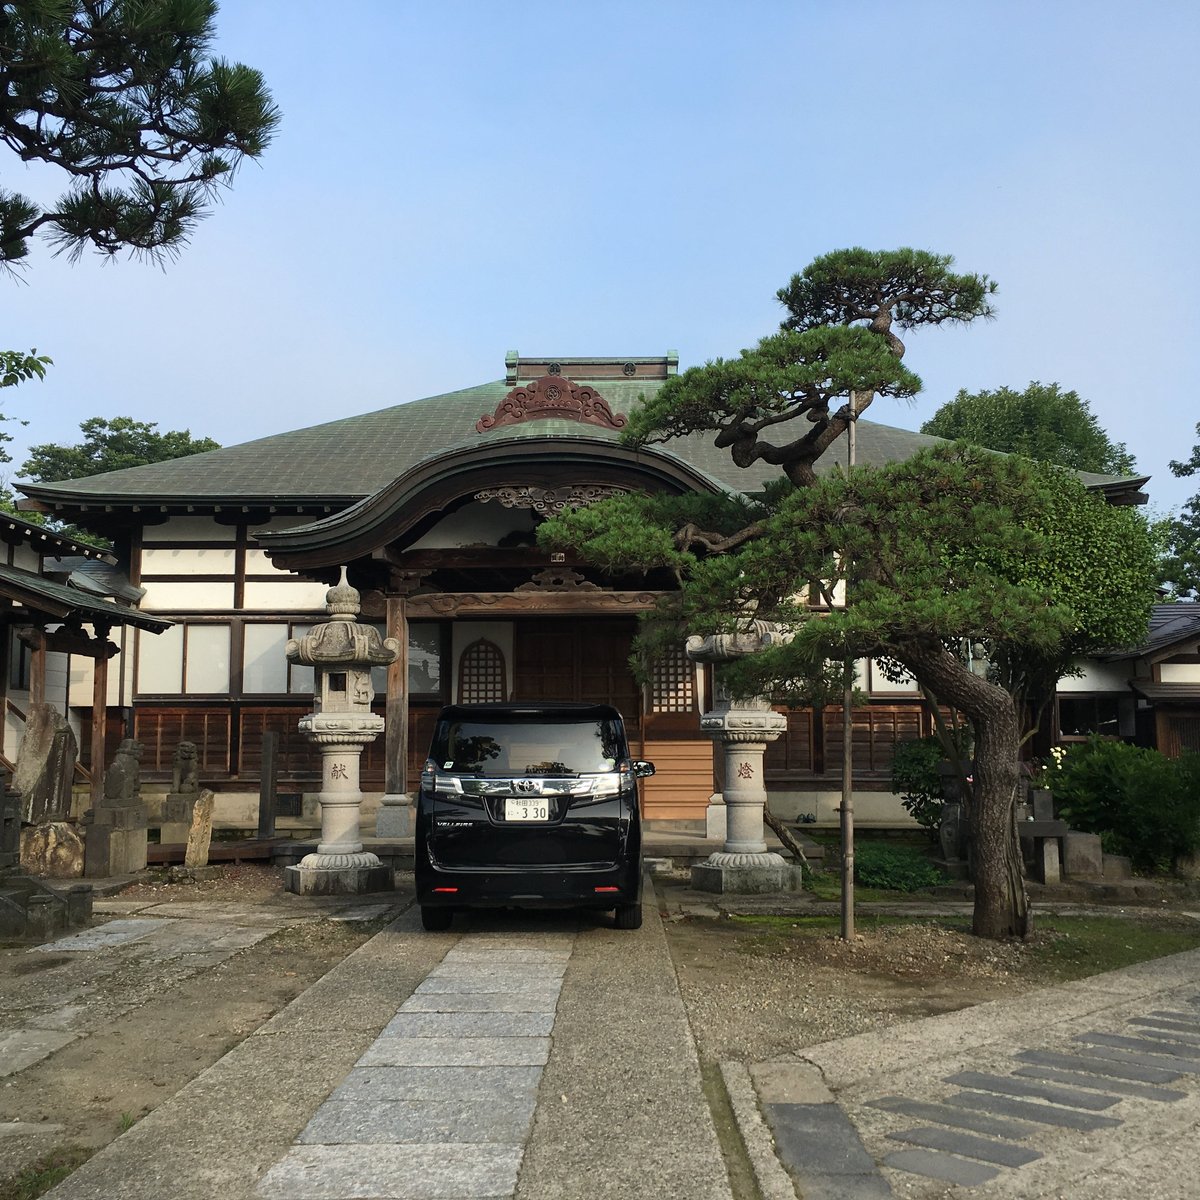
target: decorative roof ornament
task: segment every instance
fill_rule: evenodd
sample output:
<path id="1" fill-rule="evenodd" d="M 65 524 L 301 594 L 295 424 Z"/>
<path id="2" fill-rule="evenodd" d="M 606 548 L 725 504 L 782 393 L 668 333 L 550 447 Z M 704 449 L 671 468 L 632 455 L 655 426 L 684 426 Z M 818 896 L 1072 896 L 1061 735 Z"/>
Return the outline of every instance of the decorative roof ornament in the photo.
<path id="1" fill-rule="evenodd" d="M 348 581 L 348 568 L 342 565 L 339 583 L 328 589 L 326 596 L 326 610 L 331 620 L 348 621 L 355 621 L 361 609 L 361 595 Z"/>
<path id="2" fill-rule="evenodd" d="M 493 414 L 482 416 L 476 424 L 476 431 L 482 433 L 501 426 L 546 419 L 565 419 L 615 430 L 621 429 L 627 421 L 626 415 L 614 413 L 599 392 L 590 386 L 580 385 L 561 375 L 549 374 L 513 388 L 499 404 Z"/>

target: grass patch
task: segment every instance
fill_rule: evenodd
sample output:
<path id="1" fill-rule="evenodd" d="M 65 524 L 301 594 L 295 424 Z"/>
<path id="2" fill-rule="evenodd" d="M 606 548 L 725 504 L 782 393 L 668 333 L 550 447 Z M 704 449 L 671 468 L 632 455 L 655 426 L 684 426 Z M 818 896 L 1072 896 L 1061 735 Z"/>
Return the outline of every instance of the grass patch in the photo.
<path id="1" fill-rule="evenodd" d="M 1055 983 L 1079 979 L 1184 951 L 1200 948 L 1200 922 L 1164 914 L 1148 918 L 1101 915 L 1061 916 L 1035 913 L 1034 936 L 1028 944 L 1010 943 L 1021 955 L 1013 966 L 1024 978 L 1037 983 Z M 768 954 L 781 950 L 788 942 L 827 937 L 840 931 L 840 914 L 813 916 L 739 915 L 730 918 L 732 924 L 755 936 L 746 949 L 753 954 Z M 914 918 L 896 915 L 858 914 L 855 922 L 856 932 L 868 934 L 886 926 L 927 925 L 969 936 L 971 921 L 964 917 Z M 981 939 L 976 943 L 982 951 L 990 944 Z"/>
<path id="2" fill-rule="evenodd" d="M 67 1177 L 91 1157 L 94 1151 L 86 1148 L 74 1146 L 64 1148 L 45 1155 L 20 1174 L 0 1183 L 0 1200 L 35 1200 Z"/>
<path id="3" fill-rule="evenodd" d="M 1032 956 L 1051 979 L 1073 980 L 1200 947 L 1200 924 L 1185 918 L 1134 919 L 1103 915 L 1078 917 L 1038 916 L 1035 911 Z"/>

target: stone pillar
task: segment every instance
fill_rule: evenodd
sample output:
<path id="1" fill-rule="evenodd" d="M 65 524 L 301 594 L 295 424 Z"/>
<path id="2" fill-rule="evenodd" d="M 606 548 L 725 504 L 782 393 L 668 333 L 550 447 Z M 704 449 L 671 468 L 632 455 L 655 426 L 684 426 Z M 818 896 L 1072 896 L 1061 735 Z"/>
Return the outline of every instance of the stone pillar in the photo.
<path id="1" fill-rule="evenodd" d="M 373 853 L 364 850 L 360 832 L 361 789 L 359 767 L 362 750 L 384 731 L 385 720 L 370 711 L 373 697 L 370 674 L 372 666 L 393 664 L 400 652 L 396 639 L 381 640 L 376 630 L 355 621 L 360 608 L 360 594 L 348 584 L 344 567 L 341 582 L 327 593 L 328 622 L 314 626 L 304 638 L 287 642 L 287 659 L 314 667 L 314 711 L 301 719 L 298 726 L 322 756 L 322 789 L 318 796 L 321 809 L 322 831 L 317 850 L 287 870 L 287 888 L 297 894 L 355 894 L 392 889 L 392 871 Z"/>
<path id="2" fill-rule="evenodd" d="M 786 730 L 786 716 L 773 711 L 768 700 L 762 697 L 734 700 L 721 684 L 720 664 L 753 652 L 769 644 L 774 633 L 764 622 L 755 622 L 752 632 L 688 639 L 687 652 L 691 660 L 716 663 L 716 695 L 714 708 L 701 716 L 701 728 L 711 733 L 725 759 L 725 846 L 692 870 L 692 883 L 698 890 L 738 893 L 757 893 L 790 890 L 797 885 L 798 869 L 789 865 L 781 855 L 768 851 L 764 836 L 763 810 L 766 800 L 763 763 L 766 747 Z"/>
<path id="3" fill-rule="evenodd" d="M 119 747 L 113 763 L 104 774 L 104 795 L 100 804 L 84 814 L 85 840 L 84 874 L 91 879 L 138 873 L 146 869 L 148 811 L 140 796 L 140 769 L 141 743 L 126 738 Z"/>

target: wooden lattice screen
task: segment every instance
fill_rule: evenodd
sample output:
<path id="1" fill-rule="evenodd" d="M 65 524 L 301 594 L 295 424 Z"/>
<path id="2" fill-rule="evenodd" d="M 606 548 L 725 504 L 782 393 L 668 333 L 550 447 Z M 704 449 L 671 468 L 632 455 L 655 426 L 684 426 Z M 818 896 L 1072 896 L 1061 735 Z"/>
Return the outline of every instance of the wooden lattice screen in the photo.
<path id="1" fill-rule="evenodd" d="M 464 703 L 485 703 L 502 702 L 507 699 L 506 672 L 503 654 L 499 647 L 490 641 L 481 638 L 467 646 L 461 657 L 459 675 L 459 702 Z"/>
<path id="2" fill-rule="evenodd" d="M 695 698 L 694 693 L 695 669 L 682 647 L 678 647 L 670 655 L 657 660 L 653 666 L 651 678 L 651 711 L 657 713 L 691 713 L 694 709 Z"/>

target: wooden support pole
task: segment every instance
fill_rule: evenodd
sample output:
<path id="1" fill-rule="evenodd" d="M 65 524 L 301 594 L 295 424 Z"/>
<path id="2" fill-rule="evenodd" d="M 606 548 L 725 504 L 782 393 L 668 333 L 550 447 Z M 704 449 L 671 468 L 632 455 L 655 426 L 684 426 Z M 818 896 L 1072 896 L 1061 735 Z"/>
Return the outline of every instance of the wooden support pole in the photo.
<path id="1" fill-rule="evenodd" d="M 386 636 L 397 640 L 400 648 L 399 656 L 387 669 L 387 689 L 385 715 L 385 793 L 391 797 L 407 793 L 408 773 L 408 727 L 409 721 L 408 676 L 409 638 L 406 600 L 404 596 L 391 595 L 387 597 L 386 612 Z"/>
<path id="2" fill-rule="evenodd" d="M 29 699 L 30 707 L 45 704 L 46 664 L 46 653 L 45 632 L 41 629 L 35 629 L 27 643 L 31 647 Z"/>
<path id="3" fill-rule="evenodd" d="M 91 766 L 91 803 L 94 810 L 103 798 L 106 744 L 108 685 L 108 656 L 102 653 L 93 660 L 93 687 L 90 752 Z M 108 628 L 98 626 L 95 631 L 97 641 L 102 644 L 107 640 Z"/>
<path id="4" fill-rule="evenodd" d="M 275 824 L 276 820 L 279 734 L 275 731 L 267 731 L 262 734 L 261 745 L 261 766 L 257 837 L 261 840 L 276 837 Z"/>

